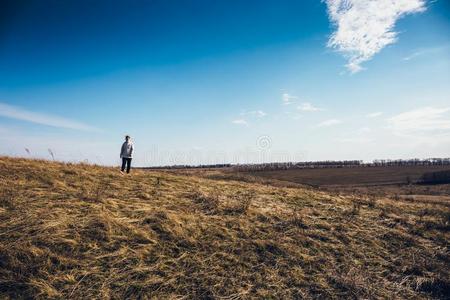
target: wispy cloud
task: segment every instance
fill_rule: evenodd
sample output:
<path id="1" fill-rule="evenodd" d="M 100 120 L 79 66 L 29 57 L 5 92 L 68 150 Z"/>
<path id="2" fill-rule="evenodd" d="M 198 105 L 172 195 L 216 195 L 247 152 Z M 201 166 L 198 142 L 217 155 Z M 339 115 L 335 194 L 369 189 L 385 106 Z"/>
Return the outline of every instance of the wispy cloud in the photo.
<path id="1" fill-rule="evenodd" d="M 448 50 L 449 46 L 450 45 L 446 45 L 444 46 L 436 47 L 432 47 L 419 49 L 415 51 L 409 55 L 403 58 L 404 61 L 408 61 L 424 55 L 428 55 L 440 53 L 440 52 Z"/>
<path id="2" fill-rule="evenodd" d="M 316 125 L 316 127 L 328 127 L 337 125 L 342 123 L 342 121 L 337 119 L 328 119 L 330 120 L 326 120 Z"/>
<path id="3" fill-rule="evenodd" d="M 284 119 L 284 117 L 287 117 L 293 120 L 298 120 L 302 118 L 302 115 L 296 111 L 284 111 L 282 114 L 282 116 L 278 115 L 278 118 L 280 118 L 280 117 Z"/>
<path id="4" fill-rule="evenodd" d="M 4 103 L 0 103 L 0 116 L 23 121 L 44 125 L 60 128 L 64 128 L 76 130 L 89 131 L 95 131 L 97 132 L 101 130 L 94 127 L 87 125 L 83 123 L 68 119 L 57 116 L 30 111 L 16 106 L 9 105 Z"/>
<path id="5" fill-rule="evenodd" d="M 424 54 L 425 52 L 421 50 L 419 50 L 403 58 L 404 61 L 408 61 L 413 59 Z"/>
<path id="6" fill-rule="evenodd" d="M 341 138 L 336 139 L 336 141 L 344 143 L 351 143 L 362 144 L 369 143 L 374 141 L 374 139 L 369 137 L 363 136 L 357 136 L 353 137 Z"/>
<path id="7" fill-rule="evenodd" d="M 267 116 L 267 113 L 261 110 L 255 110 L 253 111 L 246 111 L 241 113 L 242 116 L 246 116 L 248 115 L 257 117 L 261 118 Z"/>
<path id="8" fill-rule="evenodd" d="M 305 103 L 301 103 L 297 108 L 298 110 L 303 111 L 311 112 L 323 110 L 314 106 L 311 103 L 307 102 L 303 102 Z"/>
<path id="9" fill-rule="evenodd" d="M 283 93 L 282 96 L 282 101 L 284 105 L 288 105 L 294 103 L 297 98 L 297 97 L 292 95 L 288 93 Z"/>
<path id="10" fill-rule="evenodd" d="M 363 70 L 362 63 L 368 61 L 385 47 L 396 42 L 398 33 L 394 29 L 397 20 L 407 14 L 417 13 L 425 10 L 425 0 L 326 0 L 330 21 L 335 24 L 336 30 L 329 39 L 328 46 L 336 49 L 344 55 L 348 60 L 346 67 L 353 73 Z"/>
<path id="11" fill-rule="evenodd" d="M 384 113 L 382 112 L 372 112 L 374 113 L 367 114 L 366 117 L 371 118 L 375 118 L 380 116 Z"/>
<path id="12" fill-rule="evenodd" d="M 373 131 L 368 127 L 362 127 L 357 130 L 350 133 L 347 137 L 337 138 L 336 141 L 344 143 L 351 143 L 364 144 L 369 143 L 374 141 L 374 138 L 369 134 Z"/>
<path id="13" fill-rule="evenodd" d="M 388 119 L 389 126 L 393 131 L 396 134 L 404 136 L 408 136 L 427 135 L 425 136 L 435 135 L 450 134 L 450 107 L 441 108 L 429 107 L 425 107 L 401 113 Z"/>
<path id="14" fill-rule="evenodd" d="M 365 135 L 371 132 L 372 130 L 368 127 L 362 127 L 358 129 L 357 133 L 360 135 Z"/>
<path id="15" fill-rule="evenodd" d="M 248 126 L 248 122 L 244 119 L 234 119 L 236 120 L 232 120 L 232 123 L 237 125 L 241 125 Z"/>

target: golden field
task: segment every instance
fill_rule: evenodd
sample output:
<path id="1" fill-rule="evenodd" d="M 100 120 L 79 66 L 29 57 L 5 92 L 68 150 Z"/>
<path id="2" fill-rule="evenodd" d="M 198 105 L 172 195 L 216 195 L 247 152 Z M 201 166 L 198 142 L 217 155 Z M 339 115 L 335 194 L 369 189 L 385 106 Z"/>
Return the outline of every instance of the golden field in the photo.
<path id="1" fill-rule="evenodd" d="M 449 239 L 450 205 L 449 200 L 435 201 L 354 195 L 330 194 L 309 188 L 276 186 L 266 183 L 213 179 L 177 172 L 135 170 L 131 175 L 121 175 L 115 168 L 1 157 L 0 165 L 0 299 L 9 299 L 255 299 L 449 299 L 450 279 Z"/>

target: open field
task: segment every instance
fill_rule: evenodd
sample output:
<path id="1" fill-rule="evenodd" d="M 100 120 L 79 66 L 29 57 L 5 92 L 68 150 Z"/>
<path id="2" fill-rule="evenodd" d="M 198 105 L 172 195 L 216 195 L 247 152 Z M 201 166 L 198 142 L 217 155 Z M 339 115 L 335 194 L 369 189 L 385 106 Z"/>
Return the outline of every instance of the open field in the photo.
<path id="1" fill-rule="evenodd" d="M 422 199 L 397 199 L 359 195 L 336 195 L 294 184 L 290 187 L 266 184 L 249 179 L 240 181 L 201 176 L 184 172 L 136 171 L 130 175 L 120 175 L 117 169 L 84 165 L 76 165 L 0 157 L 0 299 L 32 298 L 47 299 L 121 299 L 125 298 L 154 299 L 248 299 L 255 298 L 300 299 L 446 299 L 450 298 L 449 243 L 450 202 L 439 198 L 432 202 Z"/>
<path id="2" fill-rule="evenodd" d="M 424 173 L 449 170 L 450 166 L 391 166 L 387 167 L 366 167 L 344 168 L 301 169 L 268 171 L 248 172 L 242 174 L 265 179 L 312 186 L 317 187 L 323 190 L 339 192 L 368 194 L 375 195 L 433 195 L 450 196 L 450 184 L 431 185 L 413 184 L 418 181 Z"/>
<path id="3" fill-rule="evenodd" d="M 378 185 L 401 184 L 405 184 L 418 181 L 424 173 L 446 170 L 450 170 L 450 166 L 391 166 L 387 167 L 359 167 L 337 168 L 296 169 L 269 171 L 247 172 L 250 174 L 267 178 L 275 179 L 316 186 L 351 185 L 355 186 L 360 185 Z"/>

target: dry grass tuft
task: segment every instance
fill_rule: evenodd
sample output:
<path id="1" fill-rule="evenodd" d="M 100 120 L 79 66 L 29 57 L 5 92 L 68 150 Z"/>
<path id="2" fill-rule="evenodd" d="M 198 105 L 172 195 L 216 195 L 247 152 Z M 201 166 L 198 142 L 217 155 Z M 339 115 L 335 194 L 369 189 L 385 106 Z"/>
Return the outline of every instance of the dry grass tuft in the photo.
<path id="1" fill-rule="evenodd" d="M 206 193 L 200 191 L 200 187 L 199 189 L 198 187 L 190 193 L 188 194 L 188 198 L 190 198 L 194 203 L 198 205 L 205 214 L 217 214 L 219 210 L 219 204 L 220 206 L 219 198 L 219 194 L 215 191 L 210 192 L 210 194 L 204 194 Z"/>
<path id="2" fill-rule="evenodd" d="M 253 200 L 255 196 L 255 192 L 251 190 L 247 191 L 238 191 L 238 193 L 231 199 L 233 200 L 229 202 L 228 206 L 223 209 L 224 214 L 237 215 L 243 215 L 248 213 Z"/>
<path id="3" fill-rule="evenodd" d="M 121 176 L 116 169 L 80 164 L 68 164 L 22 159 L 0 158 L 0 299 L 7 299 L 111 299 L 135 298 L 140 299 L 329 299 L 443 299 L 450 298 L 449 254 L 448 250 L 450 215 L 450 206 L 447 200 L 423 201 L 415 199 L 371 198 L 365 195 L 335 195 L 299 187 L 270 186 L 266 182 L 226 181 L 222 177 L 204 178 L 175 172 L 135 171 L 130 176 Z"/>

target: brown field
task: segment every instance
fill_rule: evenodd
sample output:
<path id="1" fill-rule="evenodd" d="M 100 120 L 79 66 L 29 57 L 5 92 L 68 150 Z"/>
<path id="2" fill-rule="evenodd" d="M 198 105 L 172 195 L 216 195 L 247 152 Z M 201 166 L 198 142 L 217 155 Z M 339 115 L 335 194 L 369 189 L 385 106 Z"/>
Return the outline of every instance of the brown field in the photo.
<path id="1" fill-rule="evenodd" d="M 342 194 L 330 193 L 283 181 L 259 179 L 253 176 L 231 174 L 217 171 L 210 173 L 151 171 L 136 171 L 130 175 L 120 175 L 116 169 L 81 164 L 77 165 L 0 157 L 0 299 L 265 299 L 446 299 L 450 298 L 449 243 L 450 202 L 442 197 L 430 199 Z"/>
<path id="2" fill-rule="evenodd" d="M 413 184 L 421 178 L 424 173 L 446 170 L 450 170 L 450 166 L 391 166 L 389 167 L 367 167 L 345 168 L 302 169 L 283 170 L 271 171 L 246 172 L 242 174 L 266 179 L 312 186 L 328 191 L 332 191 L 369 194 L 376 195 L 435 195 L 450 196 L 450 184 L 432 185 Z"/>
<path id="3" fill-rule="evenodd" d="M 387 167 L 371 167 L 337 168 L 307 169 L 298 169 L 270 171 L 248 172 L 250 174 L 267 178 L 275 179 L 317 186 L 344 185 L 378 185 L 401 184 L 407 184 L 409 179 L 410 182 L 416 182 L 424 173 L 445 170 L 450 170 L 450 166 L 391 166 Z"/>

